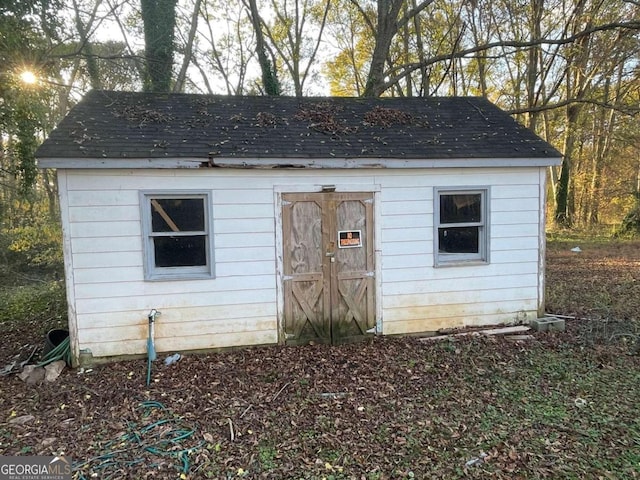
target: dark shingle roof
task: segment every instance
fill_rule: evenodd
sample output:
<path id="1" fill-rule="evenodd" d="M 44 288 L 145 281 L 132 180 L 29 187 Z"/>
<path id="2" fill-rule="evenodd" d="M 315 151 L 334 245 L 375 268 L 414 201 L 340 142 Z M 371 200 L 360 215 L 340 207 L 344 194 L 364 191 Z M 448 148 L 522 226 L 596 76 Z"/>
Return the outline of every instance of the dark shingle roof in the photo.
<path id="1" fill-rule="evenodd" d="M 485 158 L 557 158 L 561 155 L 551 146 L 484 98 L 468 97 L 393 98 L 289 97 L 243 97 L 185 94 L 157 94 L 126 92 L 91 91 L 75 106 L 39 149 L 36 155 L 42 159 L 128 159 L 187 158 L 198 159 L 235 158 L 354 158 L 408 159 Z"/>

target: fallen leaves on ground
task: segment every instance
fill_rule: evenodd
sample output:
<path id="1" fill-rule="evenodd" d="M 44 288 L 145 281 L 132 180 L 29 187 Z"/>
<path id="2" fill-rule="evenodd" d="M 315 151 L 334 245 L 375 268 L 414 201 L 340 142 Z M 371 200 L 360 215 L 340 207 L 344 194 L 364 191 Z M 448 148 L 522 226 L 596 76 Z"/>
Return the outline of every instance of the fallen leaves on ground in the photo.
<path id="1" fill-rule="evenodd" d="M 370 342 L 339 346 L 265 347 L 202 355 L 186 355 L 171 366 L 158 360 L 153 365 L 151 386 L 146 386 L 146 360 L 132 360 L 100 366 L 88 371 L 66 369 L 56 381 L 28 387 L 15 374 L 0 378 L 0 454 L 7 455 L 71 455 L 79 478 L 353 479 L 498 478 L 640 478 L 640 419 L 636 411 L 640 390 L 640 355 L 630 355 L 627 342 L 584 342 L 583 320 L 568 320 L 566 333 L 537 333 L 533 340 L 515 342 L 499 337 L 466 337 L 426 343 L 412 338 L 377 338 Z M 575 279 L 590 272 L 611 282 L 637 279 L 637 265 L 624 254 L 626 268 L 615 258 L 585 260 L 551 249 L 549 261 L 549 288 L 561 290 L 576 282 L 584 296 L 599 282 Z M 12 328 L 5 340 L 12 348 L 0 354 L 5 364 L 22 349 L 28 350 L 39 341 L 31 329 Z M 627 321 L 632 317 L 635 298 L 624 302 Z M 554 304 L 555 313 L 587 313 L 574 311 Z"/>

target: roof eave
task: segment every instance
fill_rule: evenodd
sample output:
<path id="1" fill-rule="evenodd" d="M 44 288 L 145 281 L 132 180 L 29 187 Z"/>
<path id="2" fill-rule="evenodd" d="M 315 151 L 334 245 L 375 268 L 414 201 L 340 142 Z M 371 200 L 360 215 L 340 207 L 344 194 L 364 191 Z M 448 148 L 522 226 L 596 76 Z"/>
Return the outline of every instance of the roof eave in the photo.
<path id="1" fill-rule="evenodd" d="M 471 158 L 400 159 L 394 158 L 255 158 L 217 157 L 206 160 L 199 158 L 131 158 L 127 159 L 93 158 L 74 159 L 58 158 L 38 158 L 38 167 L 43 168 L 80 169 L 149 169 L 218 168 L 299 169 L 303 168 L 316 169 L 342 169 L 365 168 L 397 169 L 472 168 L 521 167 L 543 167 L 560 165 L 562 160 L 561 156 L 551 156 L 547 157 Z"/>
<path id="2" fill-rule="evenodd" d="M 72 158 L 42 157 L 37 159 L 38 168 L 80 169 L 164 169 L 187 168 L 201 168 L 208 165 L 207 161 L 200 158 L 179 158 L 175 157 L 159 158 L 150 157 L 148 158 L 84 158 Z"/>

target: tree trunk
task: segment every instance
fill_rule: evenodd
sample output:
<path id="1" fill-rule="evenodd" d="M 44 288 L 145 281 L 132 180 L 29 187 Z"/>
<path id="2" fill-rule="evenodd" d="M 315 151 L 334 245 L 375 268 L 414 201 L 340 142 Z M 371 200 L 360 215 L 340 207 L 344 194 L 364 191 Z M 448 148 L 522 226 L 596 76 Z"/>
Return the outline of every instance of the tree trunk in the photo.
<path id="1" fill-rule="evenodd" d="M 262 23 L 257 6 L 256 0 L 248 0 L 250 17 L 256 37 L 256 51 L 261 70 L 262 76 L 263 87 L 267 95 L 274 96 L 280 95 L 280 86 L 275 68 L 271 60 L 267 57 L 264 36 L 262 30 Z"/>
<path id="2" fill-rule="evenodd" d="M 564 159 L 561 169 L 556 199 L 556 209 L 554 217 L 555 223 L 559 226 L 570 227 L 574 220 L 575 207 L 573 195 L 571 190 L 573 182 L 573 163 L 577 155 L 576 144 L 579 133 L 581 113 L 583 106 L 581 100 L 585 98 L 589 89 L 589 79 L 587 73 L 587 68 L 589 57 L 590 35 L 584 35 L 573 44 L 566 59 L 567 65 L 565 73 L 566 97 L 570 102 L 566 110 L 564 153 Z M 573 30 L 578 32 L 578 28 L 588 29 L 592 26 L 590 18 L 586 15 L 586 21 L 582 24 L 583 11 L 585 4 L 584 0 L 579 0 L 574 12 L 576 20 Z"/>
<path id="3" fill-rule="evenodd" d="M 538 69 L 541 53 L 541 46 L 538 44 L 533 46 L 529 50 L 529 55 L 527 67 L 527 106 L 531 108 L 537 104 L 538 98 L 536 85 L 539 71 Z M 544 0 L 531 0 L 531 7 L 532 11 L 531 20 L 531 33 L 530 38 L 532 43 L 539 41 L 542 37 L 541 28 L 542 17 L 544 10 Z M 527 123 L 529 128 L 534 131 L 536 130 L 539 113 L 534 111 L 529 114 Z"/>
<path id="4" fill-rule="evenodd" d="M 398 31 L 398 14 L 403 2 L 402 0 L 378 0 L 377 5 L 377 26 L 374 49 L 371 60 L 370 67 L 363 95 L 365 97 L 379 97 L 383 92 L 385 64 L 388 56 L 392 40 Z"/>
<path id="5" fill-rule="evenodd" d="M 402 33 L 402 53 L 403 61 L 406 65 L 410 63 L 410 41 L 409 43 L 410 34 L 409 27 L 408 24 L 404 26 Z M 402 95 L 409 97 L 413 97 L 412 86 L 412 79 L 411 75 L 407 75 L 405 79 L 405 83 L 404 90 L 400 89 Z M 405 4 L 403 9 L 406 14 L 407 5 Z"/>
<path id="6" fill-rule="evenodd" d="M 83 54 L 85 58 L 87 69 L 89 75 L 91 87 L 94 89 L 102 89 L 99 71 L 99 69 L 96 58 L 93 53 L 92 45 L 87 34 L 95 18 L 97 10 L 101 2 L 96 0 L 89 23 L 89 28 L 84 24 L 80 15 L 80 9 L 76 0 L 73 1 L 75 17 L 75 23 L 80 39 L 80 48 L 79 53 Z"/>
<path id="7" fill-rule="evenodd" d="M 560 176 L 558 181 L 556 197 L 556 209 L 554 217 L 555 223 L 559 226 L 568 227 L 572 225 L 574 206 L 572 203 L 570 193 L 570 182 L 573 172 L 572 165 L 575 153 L 575 147 L 577 135 L 577 125 L 581 107 L 575 104 L 567 107 L 566 122 L 567 133 L 565 137 L 564 148 L 564 159 L 561 168 Z"/>
<path id="8" fill-rule="evenodd" d="M 176 18 L 176 6 L 177 0 L 141 0 L 141 7 L 144 31 L 145 45 L 145 67 L 144 90 L 151 92 L 170 92 L 174 52 L 174 37 Z"/>
<path id="9" fill-rule="evenodd" d="M 57 191 L 57 177 L 53 171 L 49 169 L 43 169 L 42 172 L 43 183 L 45 190 L 47 198 L 48 208 L 48 212 L 49 218 L 53 220 L 59 218 L 59 211 L 57 201 L 58 196 Z"/>
<path id="10" fill-rule="evenodd" d="M 429 90 L 429 76 L 428 78 L 425 59 L 423 35 L 421 24 L 420 17 L 416 15 L 413 17 L 413 21 L 415 32 L 415 36 L 418 60 L 422 66 L 420 69 L 420 86 L 418 90 L 418 96 L 424 96 L 428 94 Z M 412 0 L 412 8 L 415 10 L 417 6 L 416 4 L 416 0 Z"/>

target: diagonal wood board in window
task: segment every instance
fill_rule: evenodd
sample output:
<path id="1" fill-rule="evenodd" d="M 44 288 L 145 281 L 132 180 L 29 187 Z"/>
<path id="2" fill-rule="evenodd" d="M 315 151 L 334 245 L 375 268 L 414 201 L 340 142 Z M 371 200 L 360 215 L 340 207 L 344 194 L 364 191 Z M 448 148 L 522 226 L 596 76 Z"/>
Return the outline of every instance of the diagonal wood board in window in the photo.
<path id="1" fill-rule="evenodd" d="M 156 199 L 151 199 L 151 203 L 156 212 L 162 217 L 173 232 L 179 232 L 180 230 L 174 222 L 159 203 Z"/>

